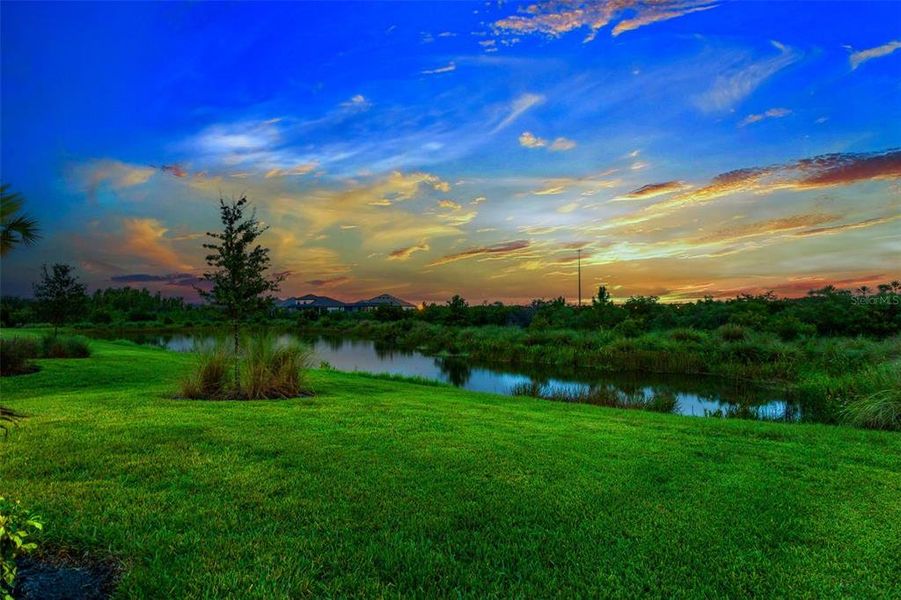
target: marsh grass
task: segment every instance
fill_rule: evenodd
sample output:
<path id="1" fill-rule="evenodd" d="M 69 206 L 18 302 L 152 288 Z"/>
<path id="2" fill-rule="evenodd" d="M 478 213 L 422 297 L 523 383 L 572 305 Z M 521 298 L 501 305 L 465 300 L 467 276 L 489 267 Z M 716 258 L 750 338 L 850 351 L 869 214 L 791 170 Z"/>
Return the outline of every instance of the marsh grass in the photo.
<path id="1" fill-rule="evenodd" d="M 654 390 L 649 395 L 640 390 L 628 393 L 618 389 L 613 386 L 603 385 L 576 388 L 548 385 L 534 381 L 515 384 L 511 389 L 511 394 L 515 396 L 525 396 L 560 402 L 587 404 L 617 408 L 646 410 L 658 412 L 671 413 L 676 411 L 678 407 L 678 400 L 674 393 Z"/>
<path id="2" fill-rule="evenodd" d="M 247 337 L 242 344 L 243 351 L 239 357 L 239 381 L 235 382 L 230 376 L 233 364 L 233 355 L 227 342 L 223 339 L 196 348 L 197 361 L 194 368 L 180 381 L 179 396 L 188 399 L 233 400 L 252 400 L 289 398 L 310 394 L 310 388 L 307 377 L 307 372 L 311 366 L 312 352 L 310 348 L 294 341 L 277 338 L 269 334 Z"/>

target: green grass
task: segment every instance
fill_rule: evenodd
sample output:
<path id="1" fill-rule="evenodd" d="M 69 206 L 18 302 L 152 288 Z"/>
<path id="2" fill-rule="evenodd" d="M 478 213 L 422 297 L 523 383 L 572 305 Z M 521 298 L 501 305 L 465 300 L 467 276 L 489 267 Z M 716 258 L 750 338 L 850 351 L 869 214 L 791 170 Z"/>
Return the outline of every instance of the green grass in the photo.
<path id="1" fill-rule="evenodd" d="M 42 360 L 40 373 L 2 379 L 2 403 L 27 416 L 0 445 L 0 490 L 42 515 L 46 527 L 42 540 L 45 551 L 77 550 L 120 559 L 126 568 L 116 596 L 142 598 L 294 598 L 307 596 L 634 597 L 891 597 L 901 575 L 901 435 L 822 425 L 788 425 L 685 417 L 498 396 L 330 371 L 315 371 L 310 378 L 316 397 L 258 402 L 208 402 L 170 399 L 179 379 L 189 368 L 193 357 L 127 343 L 94 341 L 90 360 Z"/>

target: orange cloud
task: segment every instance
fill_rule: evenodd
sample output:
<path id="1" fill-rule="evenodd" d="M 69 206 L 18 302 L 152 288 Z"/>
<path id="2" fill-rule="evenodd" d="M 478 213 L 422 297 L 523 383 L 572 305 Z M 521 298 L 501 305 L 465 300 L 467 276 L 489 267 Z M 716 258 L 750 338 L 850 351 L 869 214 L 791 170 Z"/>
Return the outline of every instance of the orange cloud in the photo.
<path id="1" fill-rule="evenodd" d="M 192 267 L 184 262 L 172 248 L 164 235 L 169 231 L 160 221 L 150 218 L 127 218 L 122 220 L 123 236 L 119 251 L 124 254 L 140 258 L 148 264 L 161 266 L 171 270 L 190 271 Z"/>
<path id="2" fill-rule="evenodd" d="M 430 250 L 430 246 L 424 242 L 407 247 L 396 249 L 389 254 L 388 259 L 391 260 L 403 261 L 407 260 L 416 252 Z"/>
<path id="3" fill-rule="evenodd" d="M 513 253 L 528 248 L 531 243 L 527 240 L 516 240 L 492 245 L 473 248 L 456 253 L 444 256 L 428 264 L 428 266 L 437 266 L 474 257 L 507 254 Z"/>
<path id="4" fill-rule="evenodd" d="M 671 193 L 682 190 L 689 186 L 685 182 L 675 180 L 658 183 L 647 184 L 626 194 L 623 198 L 632 199 L 645 199 Z"/>

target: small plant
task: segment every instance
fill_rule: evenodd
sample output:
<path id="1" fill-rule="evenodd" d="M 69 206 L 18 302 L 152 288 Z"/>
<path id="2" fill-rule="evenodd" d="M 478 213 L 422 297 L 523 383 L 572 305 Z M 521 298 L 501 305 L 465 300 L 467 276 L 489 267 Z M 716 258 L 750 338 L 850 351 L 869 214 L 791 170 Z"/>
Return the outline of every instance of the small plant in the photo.
<path id="1" fill-rule="evenodd" d="M 86 358 L 90 356 L 91 352 L 87 339 L 81 336 L 47 335 L 42 340 L 42 358 Z"/>
<path id="2" fill-rule="evenodd" d="M 22 417 L 22 416 L 11 409 L 0 405 L 0 432 L 2 432 L 5 438 L 10 427 L 15 425 Z"/>
<path id="3" fill-rule="evenodd" d="M 39 518 L 22 508 L 20 504 L 0 496 L 0 590 L 3 600 L 13 600 L 12 594 L 14 589 L 17 572 L 16 559 L 37 549 L 37 544 L 28 539 L 33 535 L 44 528 Z"/>
<path id="4" fill-rule="evenodd" d="M 32 338 L 21 338 L 15 337 L 8 339 L 0 339 L 0 375 L 5 376 L 19 375 L 36 372 L 39 368 L 30 359 L 41 357 L 41 349 L 37 341 Z"/>

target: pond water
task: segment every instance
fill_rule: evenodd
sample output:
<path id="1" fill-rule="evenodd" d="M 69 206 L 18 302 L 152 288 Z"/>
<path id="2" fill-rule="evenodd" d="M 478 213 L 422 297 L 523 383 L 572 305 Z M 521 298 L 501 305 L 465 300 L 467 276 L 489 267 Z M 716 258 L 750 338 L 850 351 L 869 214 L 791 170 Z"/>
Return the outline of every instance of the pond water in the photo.
<path id="1" fill-rule="evenodd" d="M 713 377 L 635 373 L 618 373 L 560 367 L 516 367 L 495 363 L 477 363 L 464 357 L 438 357 L 392 347 L 368 340 L 318 336 L 299 338 L 293 334 L 280 334 L 281 339 L 299 339 L 314 349 L 314 366 L 326 363 L 337 370 L 384 373 L 442 381 L 469 390 L 510 395 L 521 394 L 528 388 L 552 399 L 618 406 L 631 406 L 695 416 L 730 416 L 763 420 L 796 421 L 801 418 L 801 409 L 780 390 L 726 381 Z M 198 345 L 212 342 L 215 338 L 210 333 L 160 333 L 102 332 L 93 336 L 111 339 L 126 339 L 179 352 L 191 352 Z"/>

